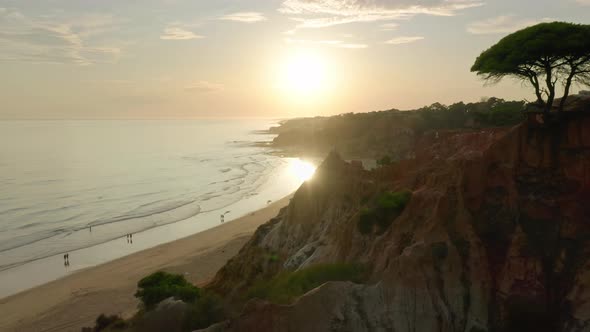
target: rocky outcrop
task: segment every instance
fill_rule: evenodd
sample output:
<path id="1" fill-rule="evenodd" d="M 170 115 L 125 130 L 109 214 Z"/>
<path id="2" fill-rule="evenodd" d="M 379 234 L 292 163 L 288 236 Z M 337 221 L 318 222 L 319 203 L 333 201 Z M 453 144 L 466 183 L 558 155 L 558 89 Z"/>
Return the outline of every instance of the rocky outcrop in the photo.
<path id="1" fill-rule="evenodd" d="M 364 286 L 347 283 L 328 283 L 306 294 L 290 305 L 284 306 L 258 301 L 249 302 L 239 316 L 223 325 L 224 330 L 241 331 L 590 331 L 590 203 L 590 139 L 590 113 L 572 112 L 564 115 L 557 125 L 533 127 L 525 124 L 513 128 L 424 134 L 416 144 L 415 157 L 385 168 L 367 171 L 346 163 L 332 153 L 318 170 L 316 176 L 297 191 L 290 204 L 281 214 L 259 229 L 247 245 L 218 274 L 209 287 L 239 303 L 240 295 L 257 280 L 267 279 L 284 270 L 297 269 L 318 263 L 347 262 L 362 263 L 370 267 L 370 282 Z M 411 201 L 386 231 L 363 235 L 357 229 L 359 210 L 383 191 L 412 190 Z"/>

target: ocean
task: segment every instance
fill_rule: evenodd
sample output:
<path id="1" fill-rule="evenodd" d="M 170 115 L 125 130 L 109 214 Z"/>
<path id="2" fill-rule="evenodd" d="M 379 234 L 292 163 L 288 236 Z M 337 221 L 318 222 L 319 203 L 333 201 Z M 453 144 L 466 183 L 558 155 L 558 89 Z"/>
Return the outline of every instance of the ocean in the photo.
<path id="1" fill-rule="evenodd" d="M 259 141 L 270 141 L 274 136 L 258 133 L 274 124 L 271 120 L 207 119 L 203 120 L 107 120 L 69 121 L 0 121 L 0 297 L 58 278 L 76 270 L 92 266 L 150 247 L 186 236 L 234 219 L 260 208 L 293 192 L 303 181 L 311 166 L 297 159 L 279 157 L 268 149 L 252 143 Z M 52 268 L 57 256 L 77 251 L 77 260 L 65 270 Z M 135 244 L 130 247 L 115 241 L 134 233 Z M 31 277 L 38 269 L 51 270 L 39 276 Z"/>

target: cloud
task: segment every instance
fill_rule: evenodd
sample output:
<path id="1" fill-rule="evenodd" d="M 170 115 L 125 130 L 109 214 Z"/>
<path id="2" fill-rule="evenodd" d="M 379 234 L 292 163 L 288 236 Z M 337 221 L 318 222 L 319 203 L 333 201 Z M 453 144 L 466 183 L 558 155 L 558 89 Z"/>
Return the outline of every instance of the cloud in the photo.
<path id="1" fill-rule="evenodd" d="M 357 43 L 359 44 L 351 43 L 342 43 L 344 44 L 339 44 L 338 47 L 352 49 L 361 49 L 368 48 L 368 46 L 367 44 L 363 44 Z"/>
<path id="2" fill-rule="evenodd" d="M 285 0 L 278 11 L 291 16 L 298 23 L 297 28 L 321 28 L 335 25 L 359 22 L 370 22 L 387 20 L 406 19 L 419 14 L 446 16 L 453 16 L 457 11 L 483 5 L 483 0 L 367 0 Z"/>
<path id="3" fill-rule="evenodd" d="M 234 13 L 223 16 L 219 19 L 224 20 L 226 20 L 245 23 L 254 23 L 264 21 L 266 20 L 266 18 L 262 13 L 254 12 L 236 12 L 238 13 Z"/>
<path id="4" fill-rule="evenodd" d="M 224 85 L 222 84 L 209 82 L 207 81 L 200 81 L 189 85 L 184 88 L 185 91 L 203 93 L 207 93 L 220 91 L 224 89 Z"/>
<path id="5" fill-rule="evenodd" d="M 399 26 L 399 24 L 395 23 L 385 23 L 387 24 L 383 24 L 379 27 L 381 27 L 381 30 L 386 31 L 391 31 L 396 30 Z"/>
<path id="6" fill-rule="evenodd" d="M 385 44 L 396 45 L 412 43 L 418 41 L 425 39 L 424 37 L 418 36 L 403 36 L 401 37 L 397 37 L 389 40 L 385 42 Z"/>
<path id="7" fill-rule="evenodd" d="M 84 65 L 99 63 L 111 63 L 117 61 L 122 52 L 118 46 L 106 45 L 99 38 L 107 31 L 114 29 L 120 22 L 110 15 L 91 14 L 74 17 L 68 17 L 63 13 L 59 16 L 52 16 L 48 15 L 35 17 L 27 16 L 18 11 L 12 9 L 0 8 L 0 47 L 2 51 L 0 55 L 0 61 L 12 61 L 42 63 L 64 63 Z"/>
<path id="8" fill-rule="evenodd" d="M 198 35 L 191 31 L 185 29 L 181 27 L 176 27 L 173 26 L 165 28 L 164 33 L 160 37 L 160 39 L 165 40 L 188 40 L 204 38 L 203 36 Z"/>
<path id="9" fill-rule="evenodd" d="M 514 15 L 503 15 L 472 23 L 467 26 L 467 31 L 473 34 L 502 34 L 511 33 L 526 27 L 539 23 L 552 21 L 553 20 L 548 18 L 536 19 L 528 19 L 518 18 Z"/>
<path id="10" fill-rule="evenodd" d="M 590 0 L 576 0 L 576 2 L 582 5 L 590 5 Z"/>
<path id="11" fill-rule="evenodd" d="M 354 43 L 346 43 L 342 41 L 338 40 L 316 40 L 294 39 L 288 38 L 284 40 L 290 44 L 312 45 L 325 46 L 335 47 L 339 48 L 356 49 L 361 49 L 368 48 L 368 44 Z"/>

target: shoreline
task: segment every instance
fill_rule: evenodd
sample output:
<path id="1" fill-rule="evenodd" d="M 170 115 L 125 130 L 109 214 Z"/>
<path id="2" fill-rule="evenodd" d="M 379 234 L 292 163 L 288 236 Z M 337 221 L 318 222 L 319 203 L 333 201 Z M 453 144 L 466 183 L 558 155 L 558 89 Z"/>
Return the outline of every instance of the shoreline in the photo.
<path id="1" fill-rule="evenodd" d="M 179 221 L 148 228 L 137 233 L 133 232 L 133 242 L 129 244 L 122 230 L 121 235 L 110 240 L 86 246 L 70 251 L 49 255 L 43 258 L 33 259 L 11 268 L 0 271 L 0 300 L 26 290 L 67 276 L 78 271 L 109 262 L 125 256 L 204 231 L 220 224 L 219 215 L 226 214 L 231 210 L 230 214 L 225 216 L 226 222 L 249 214 L 254 211 L 266 207 L 269 201 L 276 201 L 290 195 L 300 186 L 302 181 L 294 176 L 291 165 L 293 161 L 289 158 L 284 158 L 282 162 L 275 168 L 258 184 L 253 193 L 220 208 L 201 212 L 195 216 Z M 65 253 L 69 253 L 69 264 L 65 266 L 63 257 Z M 100 230 L 96 229 L 94 234 Z"/>
<path id="2" fill-rule="evenodd" d="M 117 314 L 128 317 L 136 311 L 138 301 L 133 297 L 138 281 L 143 277 L 160 269 L 176 273 L 184 274 L 189 281 L 200 286 L 208 282 L 225 263 L 239 251 L 258 227 L 277 215 L 280 209 L 288 205 L 291 194 L 261 209 L 220 225 L 189 236 L 153 247 L 95 266 L 79 270 L 66 276 L 4 298 L 0 300 L 0 311 L 3 315 L 0 325 L 1 331 L 78 331 L 85 326 L 93 326 L 94 320 L 100 313 Z"/>

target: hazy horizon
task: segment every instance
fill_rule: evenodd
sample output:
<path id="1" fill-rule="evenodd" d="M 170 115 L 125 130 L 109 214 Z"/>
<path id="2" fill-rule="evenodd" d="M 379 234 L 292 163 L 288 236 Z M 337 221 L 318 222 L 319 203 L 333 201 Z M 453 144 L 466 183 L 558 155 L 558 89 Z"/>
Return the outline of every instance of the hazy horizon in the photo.
<path id="1" fill-rule="evenodd" d="M 278 118 L 384 110 L 392 108 L 411 109 L 438 102 L 476 101 L 488 95 L 508 99 L 534 99 L 532 91 L 517 82 L 507 80 L 497 85 L 487 86 L 469 69 L 478 54 L 509 33 L 535 23 L 555 20 L 582 23 L 590 21 L 590 0 L 527 1 L 451 0 L 355 0 L 201 1 L 179 0 L 148 0 L 139 2 L 54 0 L 42 2 L 27 0 L 0 0 L 0 100 L 0 119 L 129 119 L 236 118 L 245 117 Z"/>

